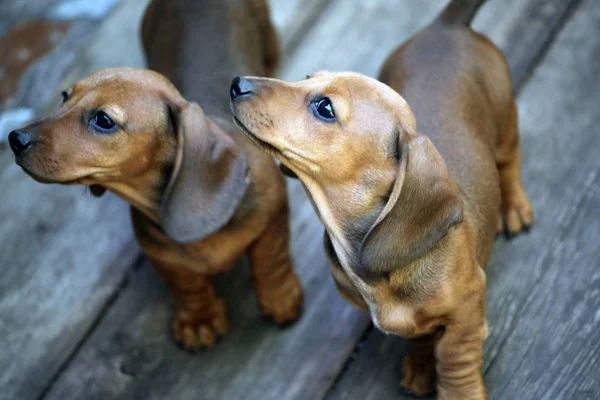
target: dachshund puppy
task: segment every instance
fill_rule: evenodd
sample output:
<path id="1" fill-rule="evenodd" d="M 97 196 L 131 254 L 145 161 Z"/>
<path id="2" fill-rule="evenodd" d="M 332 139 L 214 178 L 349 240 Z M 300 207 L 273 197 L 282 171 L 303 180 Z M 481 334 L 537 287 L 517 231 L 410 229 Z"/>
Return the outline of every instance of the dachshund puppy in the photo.
<path id="1" fill-rule="evenodd" d="M 231 76 L 241 71 L 269 74 L 277 49 L 264 1 L 206 1 L 202 3 L 170 0 L 151 2 L 144 23 L 143 37 L 150 63 L 177 83 L 187 95 L 201 105 L 187 101 L 170 81 L 159 73 L 141 69 L 117 68 L 102 70 L 79 82 L 64 94 L 64 104 L 51 115 L 10 134 L 10 144 L 16 156 L 16 162 L 31 176 L 40 182 L 90 185 L 93 193 L 100 196 L 107 188 L 130 203 L 132 220 L 138 241 L 144 253 L 170 287 L 176 304 L 173 332 L 175 339 L 189 350 L 213 345 L 217 338 L 228 331 L 225 302 L 215 292 L 210 275 L 230 270 L 246 253 L 249 257 L 253 281 L 262 313 L 280 324 L 297 319 L 302 301 L 302 291 L 292 267 L 289 249 L 288 209 L 285 182 L 273 160 L 240 137 L 229 117 L 229 99 L 220 86 L 228 87 Z"/>
<path id="2" fill-rule="evenodd" d="M 481 373 L 483 342 L 487 334 L 484 301 L 486 279 L 484 269 L 499 222 L 512 235 L 532 224 L 532 209 L 520 182 L 517 113 L 507 65 L 499 50 L 487 39 L 467 28 L 481 1 L 456 1 L 450 4 L 438 19 L 393 52 L 383 66 L 379 81 L 354 73 L 320 72 L 301 82 L 289 83 L 267 78 L 235 78 L 230 93 L 234 120 L 251 143 L 277 158 L 300 179 L 326 230 L 325 245 L 331 270 L 340 292 L 355 305 L 370 312 L 375 325 L 384 332 L 411 338 L 414 351 L 404 359 L 404 375 L 400 386 L 418 395 L 426 395 L 436 385 L 439 399 L 483 399 L 486 395 Z"/>

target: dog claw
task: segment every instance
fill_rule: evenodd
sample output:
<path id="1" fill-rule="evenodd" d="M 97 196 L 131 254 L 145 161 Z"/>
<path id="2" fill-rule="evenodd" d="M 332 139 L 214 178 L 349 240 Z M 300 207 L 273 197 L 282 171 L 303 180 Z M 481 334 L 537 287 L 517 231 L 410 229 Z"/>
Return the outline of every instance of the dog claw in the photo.
<path id="1" fill-rule="evenodd" d="M 259 299 L 259 306 L 263 315 L 282 327 L 286 327 L 291 325 L 299 319 L 303 307 L 303 292 L 297 277 L 292 271 L 284 282 L 276 286 L 264 283 L 255 285 Z"/>
<path id="2" fill-rule="evenodd" d="M 499 233 L 503 232 L 508 241 L 520 233 L 528 231 L 533 222 L 533 213 L 531 205 L 527 196 L 522 187 L 520 182 L 515 182 L 502 190 L 502 201 L 501 214 L 498 220 L 497 229 Z"/>
<path id="3" fill-rule="evenodd" d="M 214 302 L 210 311 L 199 314 L 185 309 L 181 309 L 177 311 L 172 327 L 173 331 L 173 336 L 178 345 L 187 351 L 193 353 L 204 347 L 211 347 L 217 342 L 219 337 L 224 336 L 228 331 L 228 324 L 226 316 L 226 309 L 223 301 L 220 299 Z"/>

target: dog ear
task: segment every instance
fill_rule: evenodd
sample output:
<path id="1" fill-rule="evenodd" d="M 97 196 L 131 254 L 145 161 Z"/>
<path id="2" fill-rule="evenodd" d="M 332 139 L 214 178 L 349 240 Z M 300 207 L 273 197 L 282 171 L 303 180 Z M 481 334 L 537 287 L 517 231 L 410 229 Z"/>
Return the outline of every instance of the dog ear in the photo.
<path id="1" fill-rule="evenodd" d="M 100 185 L 96 184 L 93 184 L 89 186 L 90 191 L 94 197 L 100 197 L 106 192 L 106 188 Z"/>
<path id="2" fill-rule="evenodd" d="M 463 216 L 463 208 L 460 192 L 456 183 L 451 176 L 441 155 L 426 136 L 414 133 L 404 133 L 404 140 L 398 140 L 399 164 L 397 176 L 387 204 L 361 243 L 360 252 L 360 260 L 363 266 L 373 272 L 389 272 L 422 256 L 446 236 L 451 227 L 462 222 Z"/>
<path id="3" fill-rule="evenodd" d="M 188 242 L 202 239 L 217 231 L 232 219 L 247 189 L 246 177 L 248 168 L 246 157 L 236 147 L 232 139 L 216 127 L 213 122 L 206 118 L 202 110 L 197 104 L 184 102 L 182 104 L 169 106 L 177 135 L 177 151 L 172 174 L 163 196 L 161 214 L 161 225 L 168 236 L 179 242 Z"/>

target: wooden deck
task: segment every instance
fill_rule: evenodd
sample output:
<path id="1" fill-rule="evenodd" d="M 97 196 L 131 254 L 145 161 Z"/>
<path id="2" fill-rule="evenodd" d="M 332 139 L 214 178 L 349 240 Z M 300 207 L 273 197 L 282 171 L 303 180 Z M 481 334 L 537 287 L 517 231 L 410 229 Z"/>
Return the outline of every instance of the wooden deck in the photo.
<path id="1" fill-rule="evenodd" d="M 399 392 L 400 361 L 407 350 L 406 342 L 374 330 L 367 315 L 355 310 L 337 294 L 324 259 L 321 227 L 298 182 L 289 181 L 295 265 L 305 290 L 306 303 L 301 321 L 282 330 L 259 316 L 245 264 L 218 280 L 220 290 L 228 302 L 231 333 L 212 349 L 189 355 L 172 342 L 168 326 L 173 307 L 167 289 L 140 253 L 132 235 L 125 203 L 113 196 L 95 199 L 82 188 L 37 184 L 14 165 L 11 150 L 0 143 L 0 399 L 211 399 L 344 399 L 377 400 L 409 398 Z M 497 239 L 488 267 L 487 314 L 490 333 L 485 345 L 484 376 L 490 399 L 600 399 L 600 104 L 600 0 L 489 0 L 473 24 L 502 48 L 511 66 L 520 114 L 524 185 L 533 203 L 537 221 L 530 233 L 511 241 Z M 430 21 L 444 5 L 446 0 L 270 0 L 284 51 L 279 76 L 295 81 L 319 69 L 352 70 L 375 76 L 385 56 L 403 40 Z M 0 36 L 9 31 L 17 22 L 38 17 L 74 18 L 62 41 L 28 68 L 11 99 L 0 101 L 0 128 L 11 127 L 23 112 L 44 112 L 54 106 L 49 98 L 59 98 L 59 90 L 96 69 L 112 65 L 143 66 L 135 29 L 146 0 L 96 0 L 103 15 L 61 15 L 60 0 L 49 0 L 36 12 L 33 0 L 0 3 Z M 0 48 L 0 85 L 5 55 Z"/>

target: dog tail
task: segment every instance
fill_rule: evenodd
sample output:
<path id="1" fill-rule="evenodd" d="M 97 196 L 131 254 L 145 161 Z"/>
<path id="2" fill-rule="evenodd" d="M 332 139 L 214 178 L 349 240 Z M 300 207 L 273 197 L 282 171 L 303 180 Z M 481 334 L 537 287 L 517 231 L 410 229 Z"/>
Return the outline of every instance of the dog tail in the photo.
<path id="1" fill-rule="evenodd" d="M 469 27 L 476 13 L 485 0 L 452 0 L 437 19 L 448 25 L 454 25 L 461 24 Z"/>

